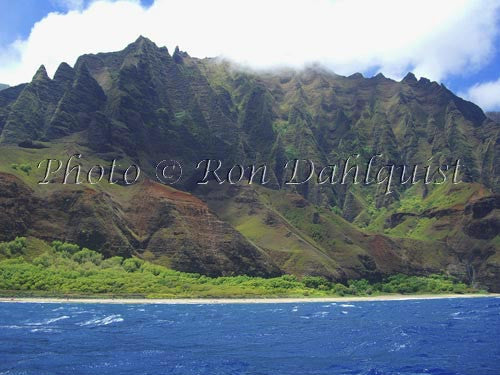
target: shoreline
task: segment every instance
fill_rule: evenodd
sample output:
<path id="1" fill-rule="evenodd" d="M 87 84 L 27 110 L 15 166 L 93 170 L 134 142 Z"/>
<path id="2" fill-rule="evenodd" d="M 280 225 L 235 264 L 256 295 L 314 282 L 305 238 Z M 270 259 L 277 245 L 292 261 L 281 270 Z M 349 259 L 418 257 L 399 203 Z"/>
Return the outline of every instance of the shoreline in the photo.
<path id="1" fill-rule="evenodd" d="M 358 302 L 394 301 L 417 300 L 446 299 L 471 298 L 500 298 L 500 294 L 495 293 L 489 294 L 465 294 L 417 295 L 389 295 L 358 297 L 330 297 L 266 298 L 193 298 L 173 298 L 169 299 L 125 298 L 55 298 L 33 297 L 0 297 L 0 303 L 73 303 L 96 304 L 197 304 L 248 304 L 252 303 L 267 304 L 294 303 L 309 303 Z"/>

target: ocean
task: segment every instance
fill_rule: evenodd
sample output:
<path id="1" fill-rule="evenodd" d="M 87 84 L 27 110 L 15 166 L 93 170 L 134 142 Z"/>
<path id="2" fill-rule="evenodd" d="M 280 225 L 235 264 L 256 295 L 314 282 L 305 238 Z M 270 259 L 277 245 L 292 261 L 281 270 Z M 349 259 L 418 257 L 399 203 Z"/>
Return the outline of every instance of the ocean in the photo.
<path id="1" fill-rule="evenodd" d="M 232 304 L 169 305 L 155 304 L 0 303 L 0 374 L 46 375 L 113 374 L 155 374 L 260 375 L 381 374 L 500 375 L 500 298 L 454 299 L 329 303 Z"/>

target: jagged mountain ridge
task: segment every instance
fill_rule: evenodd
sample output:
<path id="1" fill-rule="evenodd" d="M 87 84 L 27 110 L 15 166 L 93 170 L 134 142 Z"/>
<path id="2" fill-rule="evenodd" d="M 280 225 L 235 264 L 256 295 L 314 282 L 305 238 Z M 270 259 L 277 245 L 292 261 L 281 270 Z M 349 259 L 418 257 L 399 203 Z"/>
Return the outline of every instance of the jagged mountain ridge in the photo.
<path id="1" fill-rule="evenodd" d="M 457 97 L 443 86 L 409 74 L 400 83 L 383 77 L 364 78 L 358 74 L 348 77 L 339 76 L 319 67 L 311 67 L 299 72 L 287 71 L 260 73 L 237 70 L 229 63 L 215 59 L 196 59 L 178 49 L 172 54 L 142 36 L 122 51 L 81 56 L 73 68 L 63 62 L 51 80 L 42 66 L 30 83 L 3 90 L 0 94 L 0 143 L 7 147 L 45 143 L 49 145 L 73 136 L 75 147 L 87 147 L 102 159 L 118 156 L 139 162 L 152 177 L 154 161 L 173 158 L 190 167 L 203 158 L 223 159 L 226 165 L 264 162 L 272 167 L 270 187 L 275 189 L 283 179 L 280 167 L 285 160 L 296 157 L 312 159 L 323 164 L 358 153 L 365 157 L 383 152 L 386 161 L 423 164 L 432 156 L 437 163 L 450 163 L 459 157 L 465 162 L 464 179 L 473 183 L 470 194 L 460 198 L 448 213 L 438 207 L 404 216 L 394 207 L 414 198 L 424 199 L 433 193 L 425 189 L 397 189 L 387 197 L 372 187 L 319 186 L 306 184 L 281 192 L 303 197 L 304 203 L 275 207 L 262 201 L 262 193 L 241 199 L 262 207 L 252 213 L 242 213 L 247 207 L 227 197 L 217 196 L 217 191 L 199 189 L 195 184 L 194 170 L 187 168 L 181 189 L 191 191 L 207 201 L 214 211 L 230 223 L 283 270 L 299 274 L 316 273 L 339 279 L 362 276 L 375 278 L 398 270 L 417 273 L 443 270 L 467 276 L 467 267 L 481 269 L 486 261 L 498 252 L 498 209 L 494 206 L 484 217 L 471 219 L 465 208 L 498 190 L 499 127 L 476 106 Z M 420 260 L 410 261 L 412 249 L 422 247 L 422 239 L 415 237 L 410 228 L 415 217 L 433 221 L 426 230 L 439 232 L 433 243 L 445 255 L 433 263 L 424 249 Z M 350 238 L 329 239 L 325 229 L 334 218 L 317 219 L 310 206 L 320 210 L 333 208 L 354 226 L 342 221 L 335 222 L 339 233 L 352 232 Z M 252 230 L 267 230 L 279 239 L 288 238 L 286 244 L 276 240 L 267 247 Z M 297 208 L 304 217 L 309 216 L 314 228 L 291 215 Z M 490 228 L 488 238 L 480 239 L 473 236 L 484 228 Z M 208 272 L 199 265 L 186 265 L 181 269 Z M 132 249 L 144 251 L 150 246 L 148 241 L 142 245 L 132 244 Z M 369 241 L 362 240 L 367 230 L 381 233 L 375 236 L 368 234 Z M 247 217 L 247 223 L 240 223 L 235 216 Z M 485 272 L 498 274 L 497 265 Z M 284 251 L 283 246 L 296 249 L 296 253 Z M 247 224 L 261 219 L 254 229 Z M 496 276 L 476 276 L 491 281 Z M 248 196 L 245 189 L 234 194 Z M 475 225 L 482 229 L 468 230 Z"/>
<path id="2" fill-rule="evenodd" d="M 418 161 L 431 156 L 450 163 L 453 157 L 462 158 L 467 168 L 467 175 L 476 182 L 485 182 L 483 159 L 496 151 L 484 149 L 485 139 L 498 137 L 498 128 L 477 106 L 458 97 L 441 85 L 423 78 L 418 81 L 410 72 L 401 82 L 395 82 L 380 75 L 367 79 L 359 75 L 344 78 L 317 67 L 312 67 L 300 72 L 293 71 L 263 74 L 235 71 L 229 64 L 211 59 L 197 59 L 177 50 L 171 57 L 166 48 L 159 48 L 152 42 L 142 37 L 121 52 L 81 56 L 73 68 L 62 62 L 51 81 L 42 65 L 29 85 L 8 89 L 2 96 L 4 117 L 0 123 L 1 143 L 14 143 L 27 140 L 52 140 L 84 129 L 88 131 L 89 145 L 94 148 L 110 146 L 123 149 L 132 155 L 145 148 L 152 154 L 161 153 L 178 145 L 170 139 L 184 135 L 192 138 L 193 148 L 201 145 L 208 155 L 235 156 L 253 161 L 260 156 L 273 159 L 281 151 L 290 155 L 295 153 L 322 160 L 362 152 L 367 154 L 383 152 L 390 161 Z M 175 124 L 180 128 L 175 134 L 168 128 Z M 114 129 L 134 135 L 127 138 Z M 199 135 L 187 126 L 193 123 Z M 37 110 L 26 113 L 27 105 Z M 425 155 L 418 154 L 426 147 Z M 211 142 L 202 142 L 209 136 Z"/>

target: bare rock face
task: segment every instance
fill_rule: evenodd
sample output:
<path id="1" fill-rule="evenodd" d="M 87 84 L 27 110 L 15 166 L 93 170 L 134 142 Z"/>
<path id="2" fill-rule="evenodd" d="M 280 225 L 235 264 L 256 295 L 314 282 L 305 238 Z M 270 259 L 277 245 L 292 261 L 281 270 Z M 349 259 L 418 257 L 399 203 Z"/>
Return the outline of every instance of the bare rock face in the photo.
<path id="1" fill-rule="evenodd" d="M 47 240 L 64 239 L 92 249 L 96 249 L 106 256 L 118 255 L 123 256 L 132 256 L 134 247 L 127 238 L 127 227 L 126 222 L 121 214 L 120 206 L 107 194 L 102 192 L 97 192 L 91 189 L 85 189 L 76 191 L 59 191 L 53 193 L 39 204 L 34 213 L 34 220 L 29 232 L 35 236 Z"/>
<path id="2" fill-rule="evenodd" d="M 124 204 L 120 203 L 109 194 L 86 188 L 79 190 L 58 190 L 43 198 L 38 197 L 17 177 L 7 174 L 0 174 L 0 226 L 1 240 L 10 240 L 16 236 L 33 236 L 47 241 L 64 240 L 99 251 L 108 257 L 113 255 L 128 256 L 135 255 L 144 256 L 145 251 L 154 256 L 150 260 L 166 264 L 180 271 L 197 272 L 213 276 L 239 274 L 258 276 L 274 276 L 282 273 L 268 258 L 229 225 L 218 219 L 202 201 L 187 193 L 180 192 L 148 181 L 138 188 L 132 198 Z"/>
<path id="3" fill-rule="evenodd" d="M 493 211 L 493 210 L 500 209 L 500 195 L 495 195 L 497 196 L 492 196 L 484 198 L 474 202 L 466 207 L 465 214 L 472 214 L 473 219 L 479 219 L 484 217 Z"/>
<path id="4" fill-rule="evenodd" d="M 24 183 L 14 176 L 0 172 L 0 241 L 4 241 L 9 240 L 14 237 L 25 233 L 30 225 L 31 221 L 31 209 L 35 203 L 35 200 L 32 196 L 32 191 Z"/>
<path id="5" fill-rule="evenodd" d="M 266 254 L 262 253 L 229 225 L 218 218 L 210 211 L 204 202 L 190 194 L 171 189 L 150 181 L 146 181 L 138 193 L 131 199 L 130 203 L 124 210 L 130 227 L 137 236 L 142 239 L 139 245 L 139 252 L 149 251 L 158 259 L 166 259 L 170 266 L 178 270 L 192 272 L 198 272 L 212 276 L 223 275 L 243 274 L 263 276 L 276 275 L 281 273 Z"/>
<path id="6" fill-rule="evenodd" d="M 465 230 L 469 236 L 474 238 L 488 240 L 493 238 L 500 233 L 500 195 L 487 197 L 474 202 L 466 207 L 465 212 L 468 218 L 467 222 L 465 225 Z"/>

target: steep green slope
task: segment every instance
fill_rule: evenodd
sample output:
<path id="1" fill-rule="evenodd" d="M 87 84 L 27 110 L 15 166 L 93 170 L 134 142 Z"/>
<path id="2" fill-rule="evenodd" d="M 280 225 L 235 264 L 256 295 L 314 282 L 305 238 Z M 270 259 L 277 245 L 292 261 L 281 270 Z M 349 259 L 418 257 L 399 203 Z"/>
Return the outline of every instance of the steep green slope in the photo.
<path id="1" fill-rule="evenodd" d="M 284 272 L 300 275 L 319 275 L 342 281 L 360 277 L 376 280 L 397 272 L 412 274 L 449 273 L 498 291 L 500 283 L 499 241 L 500 217 L 498 203 L 500 164 L 500 127 L 475 105 L 456 96 L 444 86 L 409 74 L 400 83 L 378 75 L 369 79 L 357 74 L 344 78 L 316 65 L 299 71 L 250 72 L 218 59 L 195 59 L 177 48 L 172 54 L 142 36 L 122 51 L 81 56 L 73 68 L 63 62 L 51 80 L 42 65 L 31 82 L 0 91 L 0 142 L 1 200 L 0 234 L 5 241 L 17 235 L 30 235 L 48 240 L 65 239 L 98 250 L 106 256 L 132 254 L 181 270 L 215 275 L 240 274 L 272 275 Z M 286 161 L 296 158 L 313 160 L 318 167 L 336 163 L 339 174 L 347 157 L 362 167 L 376 154 L 373 169 L 388 164 L 418 166 L 419 184 L 393 184 L 388 195 L 384 184 L 365 186 L 361 170 L 358 184 L 318 184 L 313 182 L 321 171 L 317 168 L 309 184 L 283 185 L 287 175 L 283 169 Z M 35 184 L 41 177 L 35 165 L 47 157 L 64 159 L 77 152 L 84 154 L 86 165 L 105 164 L 116 158 L 122 166 L 137 163 L 144 169 L 142 182 L 134 186 Z M 266 163 L 270 182 L 265 186 L 197 185 L 201 173 L 194 168 L 201 159 L 222 159 L 221 175 L 236 163 L 244 165 Z M 153 183 L 157 161 L 175 159 L 183 165 L 183 177 L 176 190 Z M 459 158 L 461 162 L 460 184 L 447 183 L 442 185 L 424 184 L 425 166 L 453 165 Z"/>

